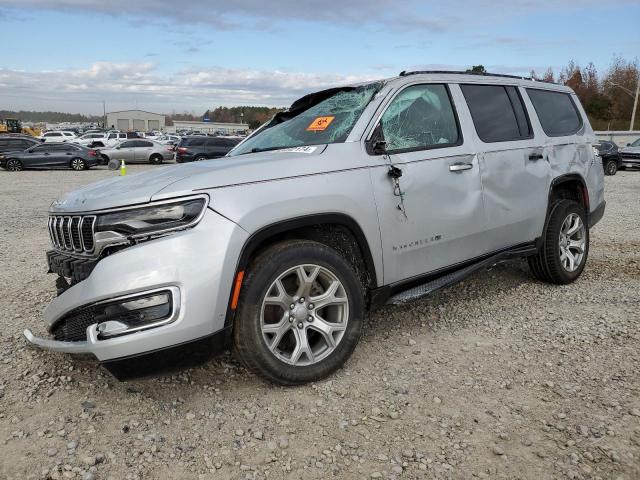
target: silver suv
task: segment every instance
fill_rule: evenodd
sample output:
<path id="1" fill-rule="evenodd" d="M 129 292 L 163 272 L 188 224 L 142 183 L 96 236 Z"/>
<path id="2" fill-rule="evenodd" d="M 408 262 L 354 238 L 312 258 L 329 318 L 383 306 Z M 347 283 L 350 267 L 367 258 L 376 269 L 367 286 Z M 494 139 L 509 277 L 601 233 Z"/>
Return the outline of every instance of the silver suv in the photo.
<path id="1" fill-rule="evenodd" d="M 206 341 L 210 349 L 232 347 L 249 369 L 277 383 L 295 384 L 321 379 L 343 365 L 358 343 L 367 311 L 385 303 L 402 303 L 429 293 L 503 260 L 526 257 L 534 277 L 547 283 L 570 284 L 583 272 L 589 251 L 589 230 L 604 214 L 603 166 L 592 145 L 597 142 L 585 113 L 574 93 L 567 87 L 506 76 L 427 72 L 405 72 L 392 79 L 325 90 L 304 96 L 238 145 L 223 159 L 168 167 L 136 175 L 111 178 L 68 194 L 51 205 L 48 225 L 53 247 L 47 254 L 50 271 L 58 275 L 59 294 L 43 312 L 52 339 L 39 338 L 25 330 L 28 341 L 51 350 L 92 354 L 115 371 L 117 366 L 166 355 L 167 350 Z"/>

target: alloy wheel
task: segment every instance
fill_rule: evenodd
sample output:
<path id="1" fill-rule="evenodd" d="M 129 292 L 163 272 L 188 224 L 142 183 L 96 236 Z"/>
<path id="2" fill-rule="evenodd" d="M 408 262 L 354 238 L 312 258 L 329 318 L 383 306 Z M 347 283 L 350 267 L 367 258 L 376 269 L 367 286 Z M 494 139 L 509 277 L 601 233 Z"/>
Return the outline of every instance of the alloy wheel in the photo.
<path id="1" fill-rule="evenodd" d="M 79 158 L 76 158 L 72 160 L 71 165 L 72 169 L 79 171 L 80 170 L 84 170 L 85 166 L 85 164 L 83 160 Z"/>
<path id="2" fill-rule="evenodd" d="M 23 169 L 22 165 L 20 161 L 15 159 L 12 159 L 8 160 L 6 165 L 6 169 L 10 171 L 20 171 Z"/>
<path id="3" fill-rule="evenodd" d="M 335 351 L 344 335 L 349 317 L 349 302 L 345 288 L 336 275 L 326 268 L 315 264 L 306 264 L 293 267 L 278 276 L 271 284 L 263 300 L 260 312 L 260 325 L 264 341 L 272 354 L 285 363 L 296 366 L 306 366 L 320 362 Z"/>
<path id="4" fill-rule="evenodd" d="M 580 216 L 576 213 L 572 213 L 567 216 L 562 224 L 559 237 L 560 257 L 561 263 L 564 269 L 569 272 L 575 272 L 581 265 L 584 257 L 586 242 L 586 228 Z"/>

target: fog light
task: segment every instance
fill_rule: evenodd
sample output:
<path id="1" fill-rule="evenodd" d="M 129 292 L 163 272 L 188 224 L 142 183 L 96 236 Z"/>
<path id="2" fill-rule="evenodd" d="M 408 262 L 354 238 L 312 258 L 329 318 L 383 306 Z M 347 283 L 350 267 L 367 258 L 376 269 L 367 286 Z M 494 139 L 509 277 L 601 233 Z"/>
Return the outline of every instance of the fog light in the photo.
<path id="1" fill-rule="evenodd" d="M 98 339 L 111 338 L 166 323 L 175 316 L 172 293 L 168 290 L 155 293 L 122 299 L 100 305 L 94 317 L 97 323 Z"/>

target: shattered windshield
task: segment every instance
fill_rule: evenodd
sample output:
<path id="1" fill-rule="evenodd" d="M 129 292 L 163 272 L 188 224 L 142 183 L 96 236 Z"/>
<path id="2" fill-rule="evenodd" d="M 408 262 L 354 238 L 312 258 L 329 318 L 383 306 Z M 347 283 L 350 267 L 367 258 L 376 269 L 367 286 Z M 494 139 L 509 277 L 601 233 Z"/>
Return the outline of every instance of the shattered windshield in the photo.
<path id="1" fill-rule="evenodd" d="M 363 111 L 380 87 L 381 83 L 373 83 L 358 87 L 351 87 L 313 94 L 294 103 L 289 111 L 280 113 L 266 126 L 230 153 L 231 156 L 254 152 L 294 147 L 344 142 Z M 310 107 L 306 108 L 305 103 L 309 103 Z M 317 101 L 315 95 L 319 96 Z"/>

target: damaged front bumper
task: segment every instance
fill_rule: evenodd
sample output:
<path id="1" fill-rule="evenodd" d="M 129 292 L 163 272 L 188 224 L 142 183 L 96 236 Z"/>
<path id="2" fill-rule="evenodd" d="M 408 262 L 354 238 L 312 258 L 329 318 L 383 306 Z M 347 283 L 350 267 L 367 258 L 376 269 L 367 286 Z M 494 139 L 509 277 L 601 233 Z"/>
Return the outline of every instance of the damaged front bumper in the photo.
<path id="1" fill-rule="evenodd" d="M 96 263 L 87 278 L 69 287 L 52 300 L 44 312 L 44 320 L 52 339 L 35 336 L 30 329 L 23 330 L 27 341 L 34 346 L 55 351 L 74 354 L 92 354 L 102 363 L 168 348 L 212 335 L 224 329 L 233 278 L 241 247 L 249 236 L 240 226 L 208 209 L 201 221 L 196 227 L 125 248 L 101 259 Z"/>

